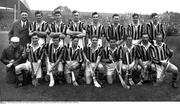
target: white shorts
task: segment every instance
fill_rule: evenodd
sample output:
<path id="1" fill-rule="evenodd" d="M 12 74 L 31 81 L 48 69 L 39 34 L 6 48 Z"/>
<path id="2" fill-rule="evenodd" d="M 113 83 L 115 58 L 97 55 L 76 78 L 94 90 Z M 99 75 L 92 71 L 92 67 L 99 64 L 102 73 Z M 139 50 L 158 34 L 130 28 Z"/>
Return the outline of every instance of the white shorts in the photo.
<path id="1" fill-rule="evenodd" d="M 52 70 L 52 68 L 55 63 L 48 62 L 48 64 L 47 68 L 48 66 L 47 71 L 47 75 L 51 75 L 49 73 L 50 70 Z M 60 72 L 64 71 L 63 70 L 63 64 L 60 62 L 59 61 L 58 70 Z"/>
<path id="2" fill-rule="evenodd" d="M 79 64 L 77 61 L 73 61 L 69 62 L 71 61 L 66 61 L 67 64 L 65 65 L 65 69 L 64 73 L 67 74 L 71 73 L 71 72 L 68 68 L 68 66 L 74 66 L 72 67 L 76 68 L 80 65 Z"/>
<path id="3" fill-rule="evenodd" d="M 25 63 L 20 64 L 15 67 L 16 72 L 19 71 L 23 70 L 27 70 L 31 72 L 32 72 L 32 70 L 31 63 L 29 61 L 25 61 L 27 62 Z M 34 69 L 34 75 L 36 72 L 36 78 L 41 78 L 42 76 L 42 72 L 41 65 L 39 68 L 37 72 L 37 68 L 39 64 L 36 62 L 37 63 L 33 62 L 32 64 Z"/>
<path id="4" fill-rule="evenodd" d="M 86 65 L 85 75 L 87 76 L 91 76 L 91 72 L 94 67 L 95 67 L 95 63 L 91 63 L 88 65 Z M 100 62 L 99 65 L 97 67 L 99 70 L 104 68 L 102 64 Z"/>
<path id="5" fill-rule="evenodd" d="M 121 66 L 122 70 L 128 70 L 128 65 L 126 64 L 122 64 L 122 68 Z M 130 70 L 132 67 L 133 69 L 134 64 L 135 66 L 135 61 L 134 61 L 130 64 L 129 65 Z"/>
<path id="6" fill-rule="evenodd" d="M 169 67 L 169 66 L 173 65 L 169 62 L 167 62 L 167 66 L 166 67 L 162 65 L 155 64 L 157 75 L 157 79 L 158 79 L 162 78 L 163 72 L 164 71 L 166 71 Z M 163 60 L 160 62 L 166 62 L 168 60 Z"/>
<path id="7" fill-rule="evenodd" d="M 107 70 L 107 75 L 113 75 L 114 71 L 115 71 L 115 67 L 113 63 L 109 63 L 111 64 L 107 64 L 105 65 Z M 117 65 L 118 67 L 118 62 L 115 62 L 116 67 L 118 68 Z"/>

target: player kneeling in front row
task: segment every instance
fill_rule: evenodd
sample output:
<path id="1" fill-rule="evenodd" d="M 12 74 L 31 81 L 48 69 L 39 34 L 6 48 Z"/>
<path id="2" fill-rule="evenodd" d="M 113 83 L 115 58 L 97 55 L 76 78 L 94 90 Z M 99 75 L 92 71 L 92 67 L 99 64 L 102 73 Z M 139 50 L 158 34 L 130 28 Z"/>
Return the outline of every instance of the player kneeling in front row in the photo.
<path id="1" fill-rule="evenodd" d="M 24 63 L 20 64 L 15 67 L 15 71 L 17 76 L 18 82 L 18 86 L 22 86 L 22 72 L 20 71 L 25 70 L 30 71 L 32 74 L 32 83 L 35 87 L 36 86 L 40 83 L 38 83 L 38 79 L 42 77 L 41 61 L 44 54 L 43 54 L 44 52 L 42 51 L 44 51 L 42 46 L 38 43 L 39 39 L 40 38 L 36 35 L 38 34 L 33 34 L 31 37 L 31 44 L 27 44 L 26 50 L 23 53 L 22 57 L 23 59 L 27 59 L 26 63 Z"/>
<path id="2" fill-rule="evenodd" d="M 156 72 L 154 70 L 153 71 L 151 67 L 152 67 L 151 57 L 150 56 L 150 51 L 152 47 L 153 49 L 153 45 L 149 42 L 149 35 L 147 33 L 143 33 L 142 36 L 142 40 L 137 46 L 137 52 L 138 50 L 139 58 L 138 56 L 139 62 L 138 69 L 141 70 L 141 77 L 143 82 L 146 81 L 152 81 L 156 78 L 153 77 L 156 76 Z M 141 84 L 143 83 L 138 83 Z"/>
<path id="3" fill-rule="evenodd" d="M 49 87 L 53 87 L 55 83 L 55 82 L 62 83 L 63 83 L 64 76 L 63 69 L 63 61 L 64 63 L 63 57 L 65 49 L 62 45 L 61 47 L 60 41 L 62 41 L 59 36 L 60 35 L 55 35 L 50 38 L 52 38 L 52 42 L 54 43 L 49 44 L 51 43 L 46 44 L 44 47 L 46 51 L 46 62 L 47 70 L 47 74 L 45 79 L 48 80 L 49 80 L 49 78 L 50 76 L 50 80 Z M 47 77 L 48 75 L 49 77 Z"/>
<path id="4" fill-rule="evenodd" d="M 109 42 L 109 47 L 108 45 L 105 49 L 105 54 L 103 54 L 102 60 L 101 60 L 104 64 L 107 71 L 107 80 L 108 84 L 112 84 L 113 82 L 113 76 L 115 72 L 114 72 L 117 67 L 119 63 L 119 48 L 117 46 L 115 38 L 111 37 L 113 38 L 110 37 Z"/>
<path id="5" fill-rule="evenodd" d="M 65 55 L 63 56 L 65 61 L 65 70 L 64 74 L 65 72 L 66 81 L 68 84 L 72 83 L 73 85 L 78 86 L 78 84 L 76 80 L 76 75 L 74 74 L 78 74 L 78 73 L 80 69 L 81 67 L 82 69 L 83 58 L 83 54 L 82 47 L 81 49 L 78 45 L 79 39 L 77 36 L 72 36 L 72 46 L 70 43 L 68 46 L 65 50 Z"/>
<path id="6" fill-rule="evenodd" d="M 84 48 L 84 52 L 83 55 L 86 62 L 85 76 L 86 78 L 86 84 L 90 84 L 92 81 L 93 80 L 95 88 L 96 87 L 101 87 L 100 83 L 99 85 L 100 81 L 99 79 L 104 77 L 103 76 L 105 72 L 103 65 L 100 62 L 103 51 L 103 48 L 98 46 L 98 37 L 94 35 L 91 40 L 92 42 L 91 46 L 88 46 Z"/>
<path id="7" fill-rule="evenodd" d="M 120 52 L 120 65 L 123 72 L 125 72 L 125 79 L 124 79 L 127 85 L 128 84 L 132 85 L 136 84 L 141 83 L 141 78 L 139 78 L 140 74 L 139 70 L 140 72 L 140 70 L 137 69 L 138 63 L 137 54 L 138 56 L 137 51 L 137 47 L 133 44 L 132 43 L 132 36 L 128 35 L 127 35 L 126 39 L 126 43 L 121 47 Z M 133 74 L 135 73 L 139 73 L 137 75 Z"/>
<path id="8" fill-rule="evenodd" d="M 157 86 L 162 82 L 164 77 L 165 77 L 165 72 L 169 72 L 172 73 L 172 87 L 177 88 L 178 86 L 177 87 L 178 73 L 178 68 L 173 64 L 169 62 L 169 60 L 172 56 L 173 55 L 173 51 L 168 48 L 167 44 L 166 44 L 161 40 L 163 39 L 162 34 L 158 34 L 156 37 L 156 41 L 154 41 L 154 49 L 153 47 L 151 53 L 152 61 L 154 64 L 157 75 L 156 78 L 157 78 L 156 81 L 155 86 Z"/>

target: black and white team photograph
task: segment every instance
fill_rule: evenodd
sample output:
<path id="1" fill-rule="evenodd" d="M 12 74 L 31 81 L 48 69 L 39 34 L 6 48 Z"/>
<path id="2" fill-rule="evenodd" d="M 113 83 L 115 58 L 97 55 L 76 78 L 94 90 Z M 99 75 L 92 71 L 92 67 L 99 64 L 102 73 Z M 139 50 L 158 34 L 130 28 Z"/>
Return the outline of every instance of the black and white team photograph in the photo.
<path id="1" fill-rule="evenodd" d="M 9 103 L 86 103 L 108 103 L 112 102 L 123 103 L 127 102 L 131 103 L 139 101 L 156 103 L 165 101 L 170 103 L 180 101 L 180 84 L 179 80 L 180 56 L 180 10 L 178 0 L 0 0 L 0 103 L 4 104 Z"/>

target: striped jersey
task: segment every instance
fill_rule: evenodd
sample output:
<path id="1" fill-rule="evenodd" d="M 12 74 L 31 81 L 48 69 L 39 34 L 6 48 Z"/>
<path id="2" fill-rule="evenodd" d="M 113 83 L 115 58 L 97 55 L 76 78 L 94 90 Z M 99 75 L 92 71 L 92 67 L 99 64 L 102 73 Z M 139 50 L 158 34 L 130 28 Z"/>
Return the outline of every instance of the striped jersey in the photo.
<path id="1" fill-rule="evenodd" d="M 166 45 L 163 41 L 161 45 L 162 46 L 157 45 L 155 41 L 153 45 L 155 46 L 152 48 L 151 49 L 151 56 L 153 60 L 159 60 L 157 61 L 165 60 L 169 57 L 170 53 L 170 49 L 168 48 L 167 43 Z"/>
<path id="2" fill-rule="evenodd" d="M 130 35 L 131 35 L 133 40 L 136 40 L 141 39 L 142 35 L 142 25 L 138 24 L 138 25 L 131 24 L 129 25 L 128 26 L 128 27 L 130 31 Z"/>
<path id="3" fill-rule="evenodd" d="M 149 41 L 147 45 L 148 46 L 143 45 L 143 44 L 141 41 L 137 46 L 137 51 L 140 56 L 140 57 L 137 58 L 142 59 L 142 61 L 150 61 L 151 60 L 150 51 L 152 49 L 149 49 L 153 47 L 153 46 Z"/>
<path id="4" fill-rule="evenodd" d="M 151 21 L 148 25 L 147 23 L 148 27 L 148 30 L 149 38 L 151 41 L 154 40 L 157 34 L 157 33 L 161 33 L 163 36 L 163 40 L 165 37 L 165 32 L 162 24 L 160 23 L 159 23 L 155 26 Z"/>
<path id="5" fill-rule="evenodd" d="M 44 45 L 44 47 L 49 58 L 49 60 L 51 63 L 55 63 L 57 61 L 61 54 L 62 56 L 64 53 L 64 47 L 61 47 L 59 46 L 55 49 L 53 42 L 52 44 L 46 43 L 48 44 Z"/>
<path id="6" fill-rule="evenodd" d="M 39 45 L 40 46 L 34 47 L 33 48 L 32 44 L 28 47 L 30 50 L 30 52 L 25 54 L 28 54 L 28 59 L 27 60 L 31 62 L 37 62 L 40 58 L 41 60 L 42 56 L 44 54 L 43 50 L 44 51 L 43 47 Z"/>
<path id="7" fill-rule="evenodd" d="M 116 39 L 116 41 L 123 40 L 124 36 L 124 29 L 122 25 L 118 24 L 116 28 L 114 24 L 110 24 L 112 25 L 109 25 L 107 30 L 106 35 L 107 40 L 109 40 L 111 37 Z"/>
<path id="8" fill-rule="evenodd" d="M 121 47 L 120 48 L 116 47 L 115 49 L 111 49 L 110 47 L 106 47 L 105 50 L 105 55 L 104 53 L 103 58 L 108 59 L 109 59 L 109 55 L 111 55 L 113 57 L 114 61 L 115 62 L 119 61 L 120 57 L 120 56 L 119 52 Z M 112 61 L 108 62 L 111 63 L 112 63 Z"/>
<path id="9" fill-rule="evenodd" d="M 85 31 L 84 23 L 80 21 L 76 23 L 74 22 L 70 22 L 69 26 L 68 26 L 71 31 L 78 31 L 83 32 L 84 29 Z"/>
<path id="10" fill-rule="evenodd" d="M 91 47 L 84 47 L 84 50 L 83 50 L 86 56 L 89 61 L 94 63 L 98 60 L 97 59 L 98 56 L 102 57 L 102 55 L 104 52 L 104 51 L 103 47 L 98 47 L 95 49 L 93 51 Z"/>
<path id="11" fill-rule="evenodd" d="M 47 31 L 48 27 L 48 24 L 44 21 L 43 20 L 40 24 L 35 21 L 31 23 L 30 27 L 30 31 L 34 32 L 32 31 L 38 31 L 43 32 Z"/>
<path id="12" fill-rule="evenodd" d="M 99 36 L 98 37 L 99 40 L 101 37 L 106 37 L 106 34 L 104 26 L 101 24 L 99 24 L 96 26 L 92 24 L 88 25 L 87 26 L 86 31 L 88 39 L 91 39 L 93 35 Z"/>
<path id="13" fill-rule="evenodd" d="M 54 33 L 59 32 L 60 32 L 66 35 L 67 26 L 62 22 L 61 21 L 58 25 L 56 22 L 52 22 L 49 26 L 49 31 L 52 32 L 56 32 Z"/>
<path id="14" fill-rule="evenodd" d="M 127 65 L 128 63 L 128 57 L 129 59 L 129 64 L 130 64 L 134 61 L 135 61 L 136 58 L 139 57 L 138 52 L 137 54 L 137 49 L 135 45 L 132 45 L 131 48 L 128 48 L 125 43 L 121 48 L 120 51 L 120 58 L 122 61 L 122 63 Z"/>
<path id="15" fill-rule="evenodd" d="M 78 61 L 80 63 L 84 62 L 83 61 L 83 52 L 82 48 L 76 47 L 74 50 L 71 46 L 70 48 L 68 44 L 68 47 L 65 48 L 65 53 L 63 57 L 64 57 L 64 60 L 69 61 L 70 61 L 70 59 L 73 61 Z"/>

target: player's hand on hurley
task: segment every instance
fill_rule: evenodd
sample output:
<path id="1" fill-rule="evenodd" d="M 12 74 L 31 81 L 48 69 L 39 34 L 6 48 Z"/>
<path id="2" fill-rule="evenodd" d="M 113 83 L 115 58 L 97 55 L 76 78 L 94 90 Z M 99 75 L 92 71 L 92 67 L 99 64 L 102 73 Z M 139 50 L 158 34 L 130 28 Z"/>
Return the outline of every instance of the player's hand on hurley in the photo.
<path id="1" fill-rule="evenodd" d="M 37 60 L 39 61 L 36 63 L 40 64 L 41 62 L 41 60 Z"/>
<path id="2" fill-rule="evenodd" d="M 113 60 L 113 58 L 110 54 L 109 56 L 109 59 L 112 60 Z"/>
<path id="3" fill-rule="evenodd" d="M 5 66 L 8 68 L 10 68 L 13 64 L 14 63 L 10 63 Z"/>
<path id="4" fill-rule="evenodd" d="M 15 59 L 14 61 L 13 59 L 8 62 L 10 63 L 14 63 Z"/>

